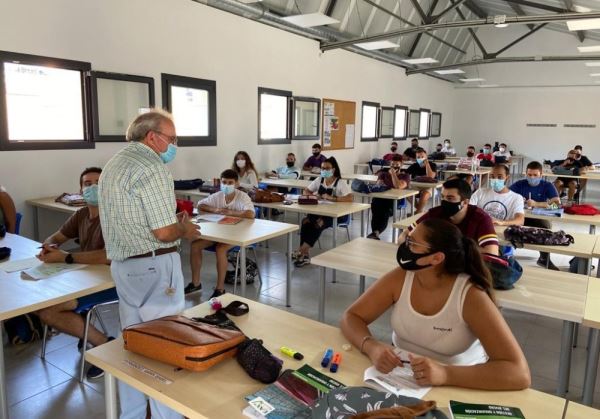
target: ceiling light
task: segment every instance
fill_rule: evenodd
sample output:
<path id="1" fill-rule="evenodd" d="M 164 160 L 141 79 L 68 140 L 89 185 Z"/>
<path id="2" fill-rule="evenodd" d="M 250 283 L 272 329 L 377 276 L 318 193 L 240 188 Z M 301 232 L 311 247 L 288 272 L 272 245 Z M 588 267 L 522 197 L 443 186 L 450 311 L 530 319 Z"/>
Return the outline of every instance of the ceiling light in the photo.
<path id="1" fill-rule="evenodd" d="M 493 19 L 494 26 L 498 28 L 504 28 L 508 26 L 508 23 L 504 23 L 506 22 L 506 15 L 495 15 Z"/>
<path id="2" fill-rule="evenodd" d="M 308 14 L 302 14 L 285 17 L 281 19 L 290 23 L 304 28 L 311 27 L 327 25 L 332 24 L 339 23 L 339 21 L 321 13 L 312 13 Z"/>
<path id="3" fill-rule="evenodd" d="M 448 69 L 446 70 L 435 70 L 436 73 L 444 75 L 451 74 L 459 74 L 464 73 L 464 71 L 460 69 Z"/>
<path id="4" fill-rule="evenodd" d="M 405 63 L 414 65 L 423 64 L 434 64 L 439 62 L 439 61 L 432 58 L 412 58 L 410 59 L 400 60 Z"/>
<path id="5" fill-rule="evenodd" d="M 600 73 L 591 73 L 590 76 L 593 77 L 600 77 Z"/>
<path id="6" fill-rule="evenodd" d="M 579 52 L 583 53 L 594 52 L 600 52 L 600 45 L 595 45 L 597 46 L 579 46 L 577 47 L 579 51 Z"/>
<path id="7" fill-rule="evenodd" d="M 260 2 L 263 0 L 237 0 L 241 3 L 248 4 Z"/>
<path id="8" fill-rule="evenodd" d="M 585 13 L 590 12 L 593 10 L 591 9 L 586 7 L 575 5 L 573 5 L 573 11 L 580 13 Z"/>
<path id="9" fill-rule="evenodd" d="M 584 64 L 588 67 L 600 67 L 600 61 L 596 61 L 592 62 L 587 62 Z"/>
<path id="10" fill-rule="evenodd" d="M 476 82 L 485 81 L 485 79 L 483 78 L 461 78 L 460 81 L 465 82 Z"/>
<path id="11" fill-rule="evenodd" d="M 490 88 L 501 87 L 497 84 L 486 84 L 484 85 L 480 85 L 477 87 L 484 88 Z"/>
<path id="12" fill-rule="evenodd" d="M 566 22 L 569 30 L 571 31 L 586 30 L 596 29 L 600 29 L 600 18 L 596 18 L 592 19 L 586 19 L 570 20 Z"/>
<path id="13" fill-rule="evenodd" d="M 353 44 L 355 45 L 362 48 L 366 50 L 374 50 L 392 48 L 396 48 L 400 45 L 387 40 L 382 40 L 384 41 L 376 41 L 359 43 Z"/>

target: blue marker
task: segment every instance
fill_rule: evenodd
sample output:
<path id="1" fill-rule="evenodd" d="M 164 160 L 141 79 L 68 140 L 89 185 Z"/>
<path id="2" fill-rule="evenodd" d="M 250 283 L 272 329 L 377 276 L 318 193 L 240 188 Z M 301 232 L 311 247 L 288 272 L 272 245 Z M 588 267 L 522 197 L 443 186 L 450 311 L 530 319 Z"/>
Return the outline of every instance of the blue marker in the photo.
<path id="1" fill-rule="evenodd" d="M 326 369 L 329 364 L 333 355 L 333 350 L 332 348 L 328 348 L 325 353 L 323 358 L 321 362 L 321 366 Z"/>

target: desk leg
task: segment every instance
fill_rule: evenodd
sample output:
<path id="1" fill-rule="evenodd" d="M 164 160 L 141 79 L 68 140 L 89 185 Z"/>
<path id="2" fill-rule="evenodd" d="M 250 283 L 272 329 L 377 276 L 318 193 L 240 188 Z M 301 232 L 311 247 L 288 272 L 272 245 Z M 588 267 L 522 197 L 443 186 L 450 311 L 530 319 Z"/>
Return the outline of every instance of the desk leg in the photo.
<path id="1" fill-rule="evenodd" d="M 560 354 L 557 390 L 557 395 L 560 397 L 564 397 L 568 389 L 568 385 L 571 361 L 573 336 L 575 323 L 564 320 L 563 325 L 561 341 L 561 350 Z"/>
<path id="2" fill-rule="evenodd" d="M 363 294 L 365 290 L 365 277 L 364 275 L 360 275 L 359 280 L 359 296 Z"/>
<path id="3" fill-rule="evenodd" d="M 595 225 L 590 225 L 589 232 L 590 235 L 595 235 L 595 231 L 596 231 Z"/>
<path id="4" fill-rule="evenodd" d="M 39 236 L 39 211 L 37 206 L 33 206 L 33 219 L 34 237 L 36 241 L 39 241 L 40 237 Z"/>
<path id="5" fill-rule="evenodd" d="M 325 266 L 320 268 L 319 290 L 319 294 L 318 319 L 320 322 L 324 322 L 325 299 L 326 283 L 326 270 Z"/>
<path id="6" fill-rule="evenodd" d="M 332 239 L 333 249 L 335 249 L 337 245 L 337 225 L 338 227 L 337 221 L 337 217 L 333 217 L 333 237 Z M 336 270 L 333 270 L 332 275 L 332 283 L 336 283 Z"/>
<path id="7" fill-rule="evenodd" d="M 415 209 L 416 195 L 413 195 L 412 197 L 412 201 L 411 216 L 414 216 L 415 214 Z"/>
<path id="8" fill-rule="evenodd" d="M 287 234 L 287 242 L 286 265 L 286 306 L 289 307 L 291 306 L 291 277 L 292 273 L 291 264 L 292 246 L 293 246 L 292 242 L 293 238 L 291 232 Z"/>
<path id="9" fill-rule="evenodd" d="M 4 361 L 4 347 L 3 342 L 0 342 L 0 419 L 8 419 L 8 406 L 6 390 L 6 373 Z M 1 334 L 3 322 L 0 321 L 0 337 L 1 339 Z"/>
<path id="10" fill-rule="evenodd" d="M 106 419 L 118 419 L 117 404 L 117 383 L 115 378 L 109 372 L 105 372 L 104 380 L 105 384 L 105 397 Z"/>
<path id="11" fill-rule="evenodd" d="M 596 378 L 599 360 L 600 350 L 600 330 L 592 328 L 590 331 L 590 343 L 588 351 L 583 389 L 583 399 L 582 403 L 587 406 L 591 406 L 593 399 Z"/>
<path id="12" fill-rule="evenodd" d="M 240 266 L 241 264 L 240 271 L 241 293 L 244 298 L 246 295 L 246 277 L 247 273 L 246 258 L 246 249 L 244 246 L 240 246 Z"/>
<path id="13" fill-rule="evenodd" d="M 398 200 L 394 198 L 393 203 L 393 223 L 397 223 L 396 222 L 398 218 L 398 208 L 397 210 Z M 396 242 L 397 234 L 398 230 L 394 227 L 393 226 L 392 233 L 392 242 L 394 243 Z"/>
<path id="14" fill-rule="evenodd" d="M 589 272 L 589 271 L 591 267 L 590 259 L 586 259 L 582 257 L 581 256 L 578 260 L 578 264 L 577 273 L 590 276 L 591 272 Z"/>
<path id="15" fill-rule="evenodd" d="M 365 222 L 364 211 L 361 211 L 361 238 L 364 234 L 363 232 L 364 230 L 364 224 Z M 361 203 L 364 203 L 364 196 L 361 196 Z M 369 216 L 367 216 L 367 223 L 369 220 Z"/>

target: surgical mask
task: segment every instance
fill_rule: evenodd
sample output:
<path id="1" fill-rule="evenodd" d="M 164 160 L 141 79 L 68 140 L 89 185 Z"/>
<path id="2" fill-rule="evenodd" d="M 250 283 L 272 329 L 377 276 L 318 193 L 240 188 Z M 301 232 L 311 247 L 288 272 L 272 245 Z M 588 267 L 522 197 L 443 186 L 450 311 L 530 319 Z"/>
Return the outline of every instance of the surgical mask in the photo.
<path id="1" fill-rule="evenodd" d="M 236 164 L 238 168 L 243 169 L 241 168 L 245 168 L 246 164 L 246 161 L 242 159 L 238 159 L 240 160 L 236 160 Z"/>
<path id="2" fill-rule="evenodd" d="M 220 189 L 225 195 L 229 195 L 235 192 L 235 185 L 230 185 L 221 183 L 220 188 Z"/>
<path id="3" fill-rule="evenodd" d="M 313 149 L 312 151 L 312 155 L 314 156 L 318 156 L 320 153 L 320 151 L 316 150 Z"/>
<path id="4" fill-rule="evenodd" d="M 541 177 L 528 177 L 527 180 L 528 184 L 533 187 L 538 186 L 542 180 Z"/>
<path id="5" fill-rule="evenodd" d="M 427 265 L 419 265 L 415 262 L 419 259 L 430 255 L 436 252 L 420 254 L 412 252 L 406 242 L 403 242 L 398 248 L 396 257 L 398 263 L 401 268 L 407 271 L 414 271 L 423 269 L 431 266 L 431 264 Z"/>
<path id="6" fill-rule="evenodd" d="M 495 192 L 499 192 L 503 190 L 505 185 L 505 180 L 501 179 L 491 179 L 490 181 L 490 185 Z"/>
<path id="7" fill-rule="evenodd" d="M 321 177 L 325 178 L 329 178 L 333 176 L 333 170 L 330 170 L 322 169 L 320 175 L 321 173 Z"/>
<path id="8" fill-rule="evenodd" d="M 450 143 L 444 143 L 444 146 L 448 148 L 450 147 Z"/>
<path id="9" fill-rule="evenodd" d="M 440 152 L 442 149 L 442 147 L 436 147 L 436 151 Z"/>
<path id="10" fill-rule="evenodd" d="M 461 202 L 452 202 L 445 200 L 441 200 L 441 205 L 442 211 L 445 216 L 449 218 L 457 214 L 463 207 Z"/>
<path id="11" fill-rule="evenodd" d="M 397 147 L 391 147 L 391 151 L 394 152 L 397 150 Z"/>
<path id="12" fill-rule="evenodd" d="M 484 148 L 483 150 L 483 154 L 488 154 L 490 153 L 490 149 L 488 148 Z"/>
<path id="13" fill-rule="evenodd" d="M 287 161 L 286 163 L 287 167 L 292 168 L 295 164 L 295 162 L 291 161 Z"/>
<path id="14" fill-rule="evenodd" d="M 94 206 L 98 206 L 98 185 L 91 185 L 83 188 L 83 197 L 87 204 Z"/>
<path id="15" fill-rule="evenodd" d="M 177 148 L 174 144 L 169 144 L 167 149 L 165 152 L 161 152 L 159 155 L 162 161 L 166 164 L 170 162 L 175 158 L 177 152 Z"/>
<path id="16" fill-rule="evenodd" d="M 421 166 L 422 166 L 425 160 L 424 158 L 416 158 L 416 162 Z"/>
<path id="17" fill-rule="evenodd" d="M 499 147 L 499 151 L 503 153 L 507 150 L 506 149 L 505 147 Z"/>
<path id="18" fill-rule="evenodd" d="M 468 152 L 467 153 L 467 157 L 472 157 L 474 156 L 474 152 L 470 151 Z"/>

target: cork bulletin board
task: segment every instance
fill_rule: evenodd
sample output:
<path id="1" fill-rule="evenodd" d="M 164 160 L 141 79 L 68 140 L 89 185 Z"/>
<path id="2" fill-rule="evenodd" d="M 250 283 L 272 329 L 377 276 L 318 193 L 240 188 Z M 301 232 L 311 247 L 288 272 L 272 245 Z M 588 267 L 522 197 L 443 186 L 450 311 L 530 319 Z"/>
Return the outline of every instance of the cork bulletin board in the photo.
<path id="1" fill-rule="evenodd" d="M 323 99 L 322 110 L 322 150 L 329 150 L 350 149 L 354 148 L 354 143 L 356 126 L 355 122 L 356 112 L 356 102 L 331 99 Z"/>

